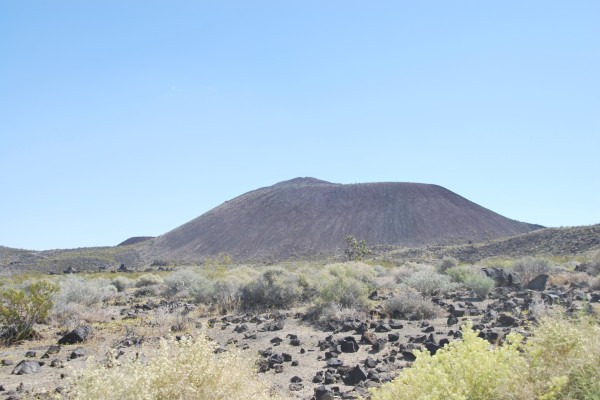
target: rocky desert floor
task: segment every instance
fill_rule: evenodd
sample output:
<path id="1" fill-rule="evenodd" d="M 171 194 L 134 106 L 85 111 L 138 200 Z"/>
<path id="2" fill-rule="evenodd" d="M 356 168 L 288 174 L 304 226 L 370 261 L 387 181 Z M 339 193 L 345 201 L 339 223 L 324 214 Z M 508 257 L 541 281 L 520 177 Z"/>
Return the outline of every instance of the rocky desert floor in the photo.
<path id="1" fill-rule="evenodd" d="M 74 327 L 37 326 L 37 339 L 0 348 L 0 399 L 18 399 L 33 394 L 41 398 L 65 393 L 78 372 L 95 363 L 105 363 L 110 353 L 117 360 L 136 359 L 144 362 L 155 354 L 161 338 L 176 341 L 188 336 L 205 335 L 215 342 L 215 353 L 237 351 L 242 357 L 255 361 L 258 372 L 257 379 L 264 379 L 284 398 L 298 399 L 369 398 L 368 389 L 390 381 L 415 360 L 415 351 L 422 350 L 434 353 L 450 341 L 461 338 L 460 326 L 471 323 L 489 343 L 500 343 L 509 332 L 517 330 L 526 336 L 528 329 L 541 311 L 559 304 L 570 312 L 598 307 L 600 293 L 580 284 L 546 285 L 545 278 L 529 289 L 511 287 L 496 287 L 483 301 L 466 289 L 430 298 L 441 310 L 436 318 L 423 320 L 392 318 L 382 312 L 381 304 L 392 295 L 383 291 L 371 293 L 375 305 L 368 314 L 354 318 L 334 319 L 319 325 L 308 319 L 308 307 L 272 311 L 216 314 L 207 315 L 196 306 L 180 300 L 168 300 L 157 296 L 142 297 L 126 294 L 117 301 L 88 311 L 102 316 L 104 320 Z"/>

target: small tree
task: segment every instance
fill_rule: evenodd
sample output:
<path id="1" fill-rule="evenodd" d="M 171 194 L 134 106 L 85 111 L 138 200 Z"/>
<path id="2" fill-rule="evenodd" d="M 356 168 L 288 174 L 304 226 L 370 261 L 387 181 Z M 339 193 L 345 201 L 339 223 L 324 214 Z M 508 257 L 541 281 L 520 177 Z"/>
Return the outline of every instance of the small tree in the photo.
<path id="1" fill-rule="evenodd" d="M 1 336 L 4 341 L 8 343 L 30 338 L 33 334 L 33 324 L 44 322 L 53 306 L 53 296 L 58 290 L 58 286 L 50 282 L 44 281 L 40 281 L 26 285 L 23 289 L 10 288 L 0 292 L 0 316 Z"/>
<path id="2" fill-rule="evenodd" d="M 347 246 L 344 252 L 344 256 L 346 260 L 351 261 L 359 261 L 363 260 L 366 255 L 372 253 L 371 249 L 368 247 L 365 241 L 358 241 L 355 237 L 348 235 L 345 239 Z"/>

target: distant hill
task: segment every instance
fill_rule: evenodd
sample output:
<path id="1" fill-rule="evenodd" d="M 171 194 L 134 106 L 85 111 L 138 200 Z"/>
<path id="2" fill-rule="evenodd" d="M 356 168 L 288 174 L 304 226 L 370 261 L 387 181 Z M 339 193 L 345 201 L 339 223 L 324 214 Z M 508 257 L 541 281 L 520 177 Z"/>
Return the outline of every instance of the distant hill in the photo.
<path id="1" fill-rule="evenodd" d="M 475 263 L 485 259 L 494 258 L 516 258 L 526 256 L 545 256 L 584 257 L 592 252 L 600 251 L 600 224 L 595 225 L 571 227 L 551 228 L 546 228 L 510 237 L 475 244 L 455 246 L 430 246 L 423 248 L 379 249 L 379 254 L 386 254 L 387 258 L 406 261 L 432 261 L 439 260 L 445 257 L 453 257 L 464 263 Z"/>
<path id="2" fill-rule="evenodd" d="M 238 260 L 276 260 L 308 256 L 340 254 L 343 250 L 345 235 L 351 235 L 370 244 L 418 247 L 436 244 L 461 244 L 484 241 L 526 233 L 542 227 L 509 219 L 476 204 L 440 186 L 415 183 L 382 183 L 336 184 L 312 178 L 298 178 L 249 192 L 224 203 L 193 220 L 163 235 L 143 243 L 140 249 L 146 259 L 191 261 L 226 253 Z"/>
<path id="3" fill-rule="evenodd" d="M 118 244 L 117 246 L 125 246 L 139 243 L 155 238 L 151 236 L 138 236 L 136 237 L 132 237 Z"/>

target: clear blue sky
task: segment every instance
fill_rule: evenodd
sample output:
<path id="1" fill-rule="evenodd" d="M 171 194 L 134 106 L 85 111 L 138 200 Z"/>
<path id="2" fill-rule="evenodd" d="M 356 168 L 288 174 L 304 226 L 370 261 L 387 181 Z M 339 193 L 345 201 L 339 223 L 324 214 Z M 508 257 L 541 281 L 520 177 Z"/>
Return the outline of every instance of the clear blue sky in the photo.
<path id="1" fill-rule="evenodd" d="M 555 227 L 600 223 L 600 1 L 214 1 L 14 1 L 0 0 L 0 239 L 0 245 L 32 249 L 64 248 L 115 244 L 133 235 L 160 235 L 241 193 L 298 176 L 310 176 L 335 182 L 409 181 L 439 184 L 487 208 L 514 219 Z"/>

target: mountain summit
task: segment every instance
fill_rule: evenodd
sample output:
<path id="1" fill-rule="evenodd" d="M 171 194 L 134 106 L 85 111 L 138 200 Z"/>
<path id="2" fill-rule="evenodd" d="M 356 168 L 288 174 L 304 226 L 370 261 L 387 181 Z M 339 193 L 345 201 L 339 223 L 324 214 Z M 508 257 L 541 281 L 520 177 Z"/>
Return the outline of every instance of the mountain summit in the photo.
<path id="1" fill-rule="evenodd" d="M 508 219 L 437 185 L 414 183 L 380 183 L 336 184 L 308 177 L 292 179 L 246 193 L 222 204 L 191 221 L 146 243 L 145 254 L 157 259 L 191 261 L 226 253 L 238 260 L 269 260 L 321 254 L 336 254 L 343 251 L 345 235 L 351 235 L 372 245 L 395 245 L 415 247 L 436 244 L 462 244 L 506 237 L 539 229 L 539 226 Z"/>

